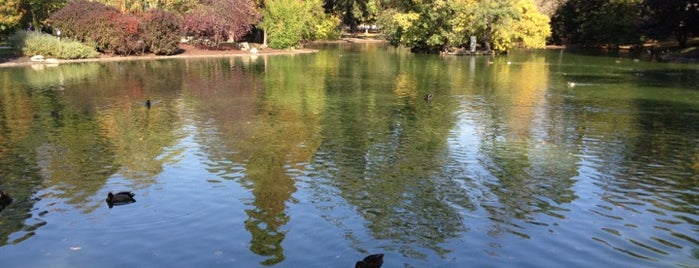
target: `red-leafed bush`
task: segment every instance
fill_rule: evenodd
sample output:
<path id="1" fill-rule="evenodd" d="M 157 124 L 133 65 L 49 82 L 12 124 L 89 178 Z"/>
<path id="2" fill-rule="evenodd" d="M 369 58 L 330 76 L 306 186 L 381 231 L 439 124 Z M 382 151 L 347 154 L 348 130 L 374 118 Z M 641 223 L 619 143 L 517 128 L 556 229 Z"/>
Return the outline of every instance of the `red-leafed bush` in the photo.
<path id="1" fill-rule="evenodd" d="M 198 44 L 217 47 L 219 43 L 229 38 L 237 40 L 249 32 L 253 25 L 259 21 L 261 16 L 257 11 L 254 4 L 251 0 L 204 0 L 201 4 L 185 16 L 185 31 L 187 35 L 194 38 L 194 42 Z"/>
<path id="2" fill-rule="evenodd" d="M 51 20 L 55 29 L 61 31 L 61 36 L 73 38 L 83 42 L 92 41 L 91 38 L 94 33 L 104 29 L 104 24 L 109 18 L 118 16 L 120 13 L 117 9 L 110 7 L 98 2 L 90 2 L 82 0 L 68 2 L 67 5 L 56 12 L 51 16 Z"/>
<path id="3" fill-rule="evenodd" d="M 97 2 L 89 2 L 82 0 L 69 2 L 64 8 L 53 14 L 51 18 L 56 28 L 61 30 L 62 36 L 74 38 L 83 42 L 94 44 L 97 49 L 102 52 L 124 55 L 142 54 L 149 51 L 159 54 L 175 54 L 178 50 L 178 44 L 181 31 L 181 22 L 176 16 L 170 13 L 158 10 L 136 15 L 128 13 L 124 14 L 113 8 Z"/>
<path id="4" fill-rule="evenodd" d="M 120 14 L 117 16 L 111 16 L 104 23 L 105 28 L 99 32 L 93 33 L 92 38 L 95 40 L 100 40 L 96 43 L 106 52 L 121 55 L 130 55 L 134 54 L 139 55 L 145 53 L 146 49 L 146 44 L 143 39 L 141 28 L 141 22 L 139 18 L 131 14 Z"/>
<path id="5" fill-rule="evenodd" d="M 185 30 L 187 35 L 193 37 L 192 41 L 196 44 L 213 47 L 217 47 L 220 43 L 228 38 L 228 32 L 226 29 L 226 22 L 221 17 L 216 15 L 216 11 L 213 7 L 205 5 L 199 5 L 192 11 L 185 16 Z"/>
<path id="6" fill-rule="evenodd" d="M 169 12 L 159 10 L 155 10 L 142 14 L 142 25 L 144 41 L 149 51 L 159 55 L 171 55 L 176 53 L 180 50 L 178 46 L 182 31 L 182 22 L 179 17 Z"/>

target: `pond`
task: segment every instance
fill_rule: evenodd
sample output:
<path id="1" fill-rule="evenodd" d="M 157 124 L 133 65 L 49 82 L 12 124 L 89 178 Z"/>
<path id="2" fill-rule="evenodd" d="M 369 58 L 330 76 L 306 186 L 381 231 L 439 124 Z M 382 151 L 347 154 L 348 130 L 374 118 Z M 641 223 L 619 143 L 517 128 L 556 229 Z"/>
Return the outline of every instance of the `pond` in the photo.
<path id="1" fill-rule="evenodd" d="M 459 57 L 415 54 L 378 44 L 321 45 L 317 54 L 60 64 L 0 69 L 0 189 L 14 197 L 0 212 L 0 257 L 3 267 L 350 267 L 369 254 L 384 253 L 384 267 L 697 267 L 699 261 L 699 65 L 679 65 L 638 60 L 631 55 L 585 55 L 563 50 L 517 52 L 497 57 Z M 132 191 L 137 202 L 111 207 L 104 201 L 109 192 Z"/>

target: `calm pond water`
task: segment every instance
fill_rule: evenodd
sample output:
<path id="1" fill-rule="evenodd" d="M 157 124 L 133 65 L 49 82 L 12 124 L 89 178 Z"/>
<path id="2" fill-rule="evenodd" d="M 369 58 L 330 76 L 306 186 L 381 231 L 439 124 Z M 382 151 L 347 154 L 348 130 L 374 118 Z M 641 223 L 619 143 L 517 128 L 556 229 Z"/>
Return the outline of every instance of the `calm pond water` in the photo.
<path id="1" fill-rule="evenodd" d="M 15 199 L 0 212 L 0 267 L 349 267 L 368 254 L 383 252 L 386 267 L 699 267 L 699 65 L 673 65 L 611 55 L 582 55 L 566 51 L 521 52 L 495 58 L 416 55 L 380 45 L 322 45 L 320 52 L 308 55 L 83 63 L 0 69 L 0 188 Z M 109 191 L 133 190 L 137 202 L 111 208 L 104 202 Z M 432 93 L 431 103 L 422 97 Z M 150 110 L 143 103 L 152 99 Z"/>

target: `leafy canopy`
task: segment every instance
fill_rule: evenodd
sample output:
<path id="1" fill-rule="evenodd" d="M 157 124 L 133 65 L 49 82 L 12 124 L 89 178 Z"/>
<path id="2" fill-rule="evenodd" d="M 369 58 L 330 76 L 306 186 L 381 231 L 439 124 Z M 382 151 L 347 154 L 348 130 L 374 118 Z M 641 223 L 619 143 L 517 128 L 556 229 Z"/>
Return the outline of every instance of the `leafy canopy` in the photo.
<path id="1" fill-rule="evenodd" d="M 259 26 L 266 31 L 269 39 L 268 45 L 273 48 L 286 48 L 298 46 L 304 40 L 329 39 L 336 39 L 340 36 L 339 27 L 340 20 L 339 17 L 326 14 L 323 9 L 321 0 L 310 0 L 306 1 L 296 0 L 268 0 L 264 9 L 264 18 Z"/>
<path id="2" fill-rule="evenodd" d="M 407 9 L 403 8 L 390 9 L 383 13 L 379 21 L 388 39 L 392 44 L 410 47 L 414 51 L 436 52 L 458 47 L 466 47 L 471 35 L 482 41 L 484 50 L 506 51 L 516 46 L 527 48 L 538 48 L 543 47 L 550 33 L 547 16 L 540 12 L 532 0 L 432 0 L 423 2 Z"/>
<path id="3" fill-rule="evenodd" d="M 228 39 L 238 40 L 251 30 L 252 26 L 257 23 L 261 17 L 256 8 L 254 3 L 250 0 L 204 0 L 191 11 L 185 15 L 185 31 L 187 35 L 193 36 L 196 43 L 214 47 L 218 47 L 220 43 Z"/>

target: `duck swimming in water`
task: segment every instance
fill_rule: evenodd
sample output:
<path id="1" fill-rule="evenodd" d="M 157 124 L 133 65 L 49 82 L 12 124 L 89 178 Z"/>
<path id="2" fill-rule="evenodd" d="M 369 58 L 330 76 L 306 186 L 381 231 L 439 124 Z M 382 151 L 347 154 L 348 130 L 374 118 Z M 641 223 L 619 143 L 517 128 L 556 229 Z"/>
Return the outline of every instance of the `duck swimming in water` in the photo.
<path id="1" fill-rule="evenodd" d="M 366 256 L 362 261 L 358 261 L 355 266 L 355 268 L 380 268 L 383 263 L 383 258 L 384 254 L 380 253 L 378 254 L 374 254 Z"/>
<path id="2" fill-rule="evenodd" d="M 0 211 L 2 211 L 5 207 L 11 203 L 12 203 L 13 200 L 10 195 L 5 192 L 1 191 L 0 192 Z"/>
<path id="3" fill-rule="evenodd" d="M 428 94 L 426 95 L 425 95 L 424 99 L 427 103 L 431 103 L 432 101 L 432 94 Z"/>
<path id="4" fill-rule="evenodd" d="M 132 203 L 136 201 L 133 197 L 136 195 L 133 192 L 123 191 L 115 194 L 109 191 L 106 201 L 110 208 L 114 206 L 115 205 L 122 205 Z"/>

